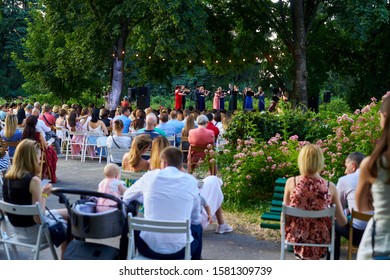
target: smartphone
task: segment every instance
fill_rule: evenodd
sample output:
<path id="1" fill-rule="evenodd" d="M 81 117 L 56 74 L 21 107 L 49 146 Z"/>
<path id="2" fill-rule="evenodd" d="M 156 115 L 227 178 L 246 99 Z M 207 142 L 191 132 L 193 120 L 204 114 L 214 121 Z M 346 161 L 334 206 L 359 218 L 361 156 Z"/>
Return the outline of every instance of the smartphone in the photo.
<path id="1" fill-rule="evenodd" d="M 49 182 L 50 184 L 50 179 L 42 179 L 41 182 L 41 186 L 42 188 L 48 184 Z"/>

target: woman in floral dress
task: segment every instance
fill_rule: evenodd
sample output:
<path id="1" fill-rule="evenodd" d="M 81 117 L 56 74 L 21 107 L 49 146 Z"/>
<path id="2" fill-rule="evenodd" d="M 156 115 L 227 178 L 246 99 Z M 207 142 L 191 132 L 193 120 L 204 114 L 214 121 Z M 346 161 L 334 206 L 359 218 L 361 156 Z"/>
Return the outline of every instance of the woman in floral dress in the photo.
<path id="1" fill-rule="evenodd" d="M 324 158 L 321 150 L 317 145 L 309 144 L 303 147 L 299 154 L 298 161 L 300 176 L 289 178 L 286 183 L 284 198 L 284 204 L 293 207 L 306 210 L 322 210 L 329 207 L 334 203 L 336 206 L 336 218 L 337 222 L 340 226 L 344 226 L 348 222 L 343 212 L 337 189 L 334 184 L 322 178 L 318 173 L 323 169 L 324 163 Z M 291 242 L 308 243 L 318 244 L 325 243 L 329 243 L 331 239 L 331 222 L 329 218 L 305 218 L 289 217 L 286 224 L 286 239 Z M 323 247 L 312 247 L 294 246 L 294 252 L 298 259 L 319 259 L 326 256 L 328 250 Z"/>

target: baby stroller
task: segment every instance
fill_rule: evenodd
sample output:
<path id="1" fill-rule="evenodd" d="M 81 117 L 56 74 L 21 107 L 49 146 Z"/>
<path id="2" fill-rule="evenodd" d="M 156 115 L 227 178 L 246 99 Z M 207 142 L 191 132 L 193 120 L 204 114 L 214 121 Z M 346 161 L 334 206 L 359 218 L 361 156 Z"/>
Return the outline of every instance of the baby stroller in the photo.
<path id="1" fill-rule="evenodd" d="M 59 197 L 59 202 L 65 205 L 69 213 L 68 228 L 68 240 L 70 240 L 64 254 L 64 259 L 69 260 L 102 260 L 125 259 L 127 247 L 128 238 L 127 213 L 129 211 L 137 215 L 138 207 L 133 205 L 131 209 L 125 206 L 124 202 L 116 197 L 108 194 L 93 191 L 89 191 L 77 189 L 55 188 L 51 192 Z M 106 212 L 96 212 L 96 201 L 100 197 L 116 201 L 117 206 Z M 121 236 L 119 248 L 103 244 L 97 243 L 95 240 L 116 237 Z M 65 194 L 76 195 L 80 195 L 81 198 L 71 203 Z M 95 242 L 86 241 L 87 238 L 94 239 Z"/>

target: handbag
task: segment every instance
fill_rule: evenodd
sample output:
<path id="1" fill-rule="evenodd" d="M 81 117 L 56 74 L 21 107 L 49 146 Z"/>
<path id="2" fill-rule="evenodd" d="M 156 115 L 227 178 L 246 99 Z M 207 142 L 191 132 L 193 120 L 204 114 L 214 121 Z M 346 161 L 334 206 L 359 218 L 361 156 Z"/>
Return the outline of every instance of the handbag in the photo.
<path id="1" fill-rule="evenodd" d="M 62 222 L 55 218 L 55 217 L 50 210 L 46 207 L 46 208 L 51 216 L 53 217 L 56 222 L 53 224 L 48 226 L 48 230 L 49 230 L 52 242 L 56 247 L 59 247 L 66 239 L 67 241 L 67 231 L 65 227 Z"/>

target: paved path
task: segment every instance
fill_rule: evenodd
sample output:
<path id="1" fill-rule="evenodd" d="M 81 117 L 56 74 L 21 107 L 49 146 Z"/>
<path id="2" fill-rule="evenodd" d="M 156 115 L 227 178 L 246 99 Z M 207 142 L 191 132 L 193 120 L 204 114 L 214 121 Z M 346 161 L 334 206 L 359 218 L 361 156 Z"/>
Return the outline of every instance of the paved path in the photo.
<path id="1" fill-rule="evenodd" d="M 263 240 L 258 240 L 250 236 L 242 235 L 233 233 L 221 235 L 216 234 L 212 231 L 205 231 L 203 241 L 203 251 L 202 255 L 203 259 L 210 260 L 278 260 L 280 256 L 280 243 L 274 242 Z M 62 158 L 58 160 L 57 173 L 59 180 L 53 187 L 79 188 L 89 190 L 97 190 L 97 185 L 103 178 L 103 170 L 105 163 L 99 164 L 97 160 L 87 160 L 83 163 L 75 159 L 66 161 Z M 62 207 L 59 203 L 55 196 L 51 195 L 48 200 L 48 204 L 49 208 L 55 208 Z M 43 259 L 52 259 L 49 250 L 45 250 L 40 257 Z M 105 241 L 114 246 L 116 246 L 118 238 Z M 28 251 L 22 250 L 21 255 L 25 258 L 29 258 Z M 2 247 L 0 247 L 0 260 L 5 258 L 4 252 Z M 287 259 L 293 259 L 292 253 L 287 255 Z"/>

